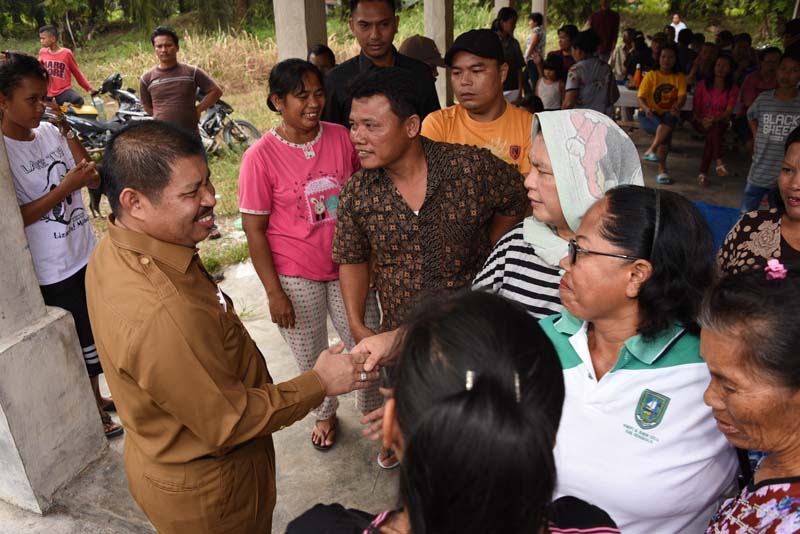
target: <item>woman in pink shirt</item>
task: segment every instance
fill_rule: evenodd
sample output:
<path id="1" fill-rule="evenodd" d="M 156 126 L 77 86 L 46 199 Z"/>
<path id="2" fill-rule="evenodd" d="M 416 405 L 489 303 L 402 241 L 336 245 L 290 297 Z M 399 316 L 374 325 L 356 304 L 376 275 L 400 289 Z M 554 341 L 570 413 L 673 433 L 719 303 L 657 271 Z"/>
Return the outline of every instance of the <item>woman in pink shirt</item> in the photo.
<path id="1" fill-rule="evenodd" d="M 268 107 L 281 115 L 281 123 L 247 150 L 242 161 L 239 180 L 239 204 L 252 262 L 266 291 L 271 319 L 278 327 L 303 372 L 311 370 L 318 356 L 328 345 L 327 319 L 329 315 L 347 350 L 354 346 L 339 285 L 338 265 L 333 263 L 331 250 L 336 220 L 340 186 L 361 166 L 346 129 L 338 124 L 319 121 L 326 100 L 322 74 L 312 63 L 298 59 L 289 59 L 274 65 L 269 78 Z M 313 447 L 327 451 L 334 443 L 338 400 L 329 397 L 312 413 L 317 418 L 311 437 Z M 383 399 L 374 387 L 357 393 L 358 407 L 364 415 L 380 407 Z M 376 330 L 380 321 L 377 302 L 373 293 L 367 302 L 366 325 Z"/>
<path id="2" fill-rule="evenodd" d="M 723 137 L 728 127 L 739 93 L 739 87 L 733 82 L 733 73 L 736 67 L 730 55 L 721 55 L 716 59 L 712 75 L 698 84 L 695 91 L 693 102 L 693 124 L 696 130 L 705 135 L 705 144 L 698 179 L 699 185 L 708 185 L 707 173 L 712 160 L 716 160 L 716 175 L 722 177 L 729 176 L 722 159 Z"/>

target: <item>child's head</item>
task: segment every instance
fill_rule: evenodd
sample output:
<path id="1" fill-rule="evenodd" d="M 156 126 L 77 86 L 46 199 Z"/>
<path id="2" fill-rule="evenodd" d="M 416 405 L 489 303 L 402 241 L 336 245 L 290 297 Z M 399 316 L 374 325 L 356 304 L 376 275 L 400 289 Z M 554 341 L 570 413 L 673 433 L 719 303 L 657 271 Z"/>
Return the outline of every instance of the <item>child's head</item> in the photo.
<path id="1" fill-rule="evenodd" d="M 529 24 L 531 28 L 537 27 L 542 27 L 544 20 L 542 13 L 537 12 L 533 12 L 529 14 Z"/>
<path id="2" fill-rule="evenodd" d="M 796 89 L 800 80 L 800 58 L 794 54 L 784 53 L 779 64 L 777 75 L 777 85 L 779 89 Z"/>
<path id="3" fill-rule="evenodd" d="M 58 30 L 55 26 L 51 25 L 42 26 L 38 31 L 40 43 L 43 47 L 48 48 L 56 44 L 58 40 Z"/>
<path id="4" fill-rule="evenodd" d="M 561 63 L 555 59 L 558 56 L 552 56 L 554 57 L 545 60 L 542 65 L 544 77 L 545 78 L 552 81 L 560 79 Z"/>
<path id="5" fill-rule="evenodd" d="M 6 52 L 4 61 L 0 62 L 0 110 L 3 122 L 10 121 L 19 126 L 25 128 L 32 129 L 37 127 L 44 111 L 43 101 L 47 93 L 47 72 L 37 58 L 20 52 Z"/>

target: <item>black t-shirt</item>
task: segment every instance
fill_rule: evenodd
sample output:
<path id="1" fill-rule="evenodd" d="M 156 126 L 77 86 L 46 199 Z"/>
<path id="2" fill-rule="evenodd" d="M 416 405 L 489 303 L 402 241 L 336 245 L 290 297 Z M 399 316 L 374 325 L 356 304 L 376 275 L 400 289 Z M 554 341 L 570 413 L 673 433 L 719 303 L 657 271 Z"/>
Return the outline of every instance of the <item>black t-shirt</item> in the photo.
<path id="1" fill-rule="evenodd" d="M 338 503 L 329 505 L 318 504 L 288 524 L 286 534 L 363 534 L 375 517 L 371 514 L 356 509 L 346 509 Z M 550 507 L 550 521 L 551 527 L 577 534 L 584 532 L 595 534 L 619 534 L 620 532 L 615 523 L 605 511 L 578 498 L 567 496 L 555 500 Z"/>

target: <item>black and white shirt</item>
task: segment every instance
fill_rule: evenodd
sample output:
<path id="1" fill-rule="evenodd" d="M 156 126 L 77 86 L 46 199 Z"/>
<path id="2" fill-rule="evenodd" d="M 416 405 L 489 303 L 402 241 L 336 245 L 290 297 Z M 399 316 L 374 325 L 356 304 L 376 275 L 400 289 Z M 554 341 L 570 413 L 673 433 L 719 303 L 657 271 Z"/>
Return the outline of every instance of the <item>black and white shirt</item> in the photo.
<path id="1" fill-rule="evenodd" d="M 514 227 L 498 241 L 481 270 L 473 282 L 473 290 L 486 290 L 522 304 L 531 315 L 537 319 L 560 313 L 562 309 L 559 292 L 559 286 L 561 275 L 558 267 L 550 266 L 536 254 L 532 245 L 523 240 L 523 222 Z"/>

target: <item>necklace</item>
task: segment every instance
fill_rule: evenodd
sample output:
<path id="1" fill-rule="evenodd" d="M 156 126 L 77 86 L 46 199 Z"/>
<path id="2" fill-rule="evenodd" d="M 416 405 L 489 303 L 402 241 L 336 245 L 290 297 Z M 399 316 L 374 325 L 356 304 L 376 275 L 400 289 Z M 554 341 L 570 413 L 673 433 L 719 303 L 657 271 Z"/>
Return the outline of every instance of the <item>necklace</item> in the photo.
<path id="1" fill-rule="evenodd" d="M 323 129 L 322 123 L 320 123 L 318 131 L 315 137 L 311 141 L 301 144 L 291 142 L 282 137 L 278 132 L 276 126 L 269 131 L 273 135 L 282 143 L 293 148 L 301 149 L 306 159 L 311 159 L 315 157 L 316 153 L 314 149 L 314 146 L 321 137 Z"/>

